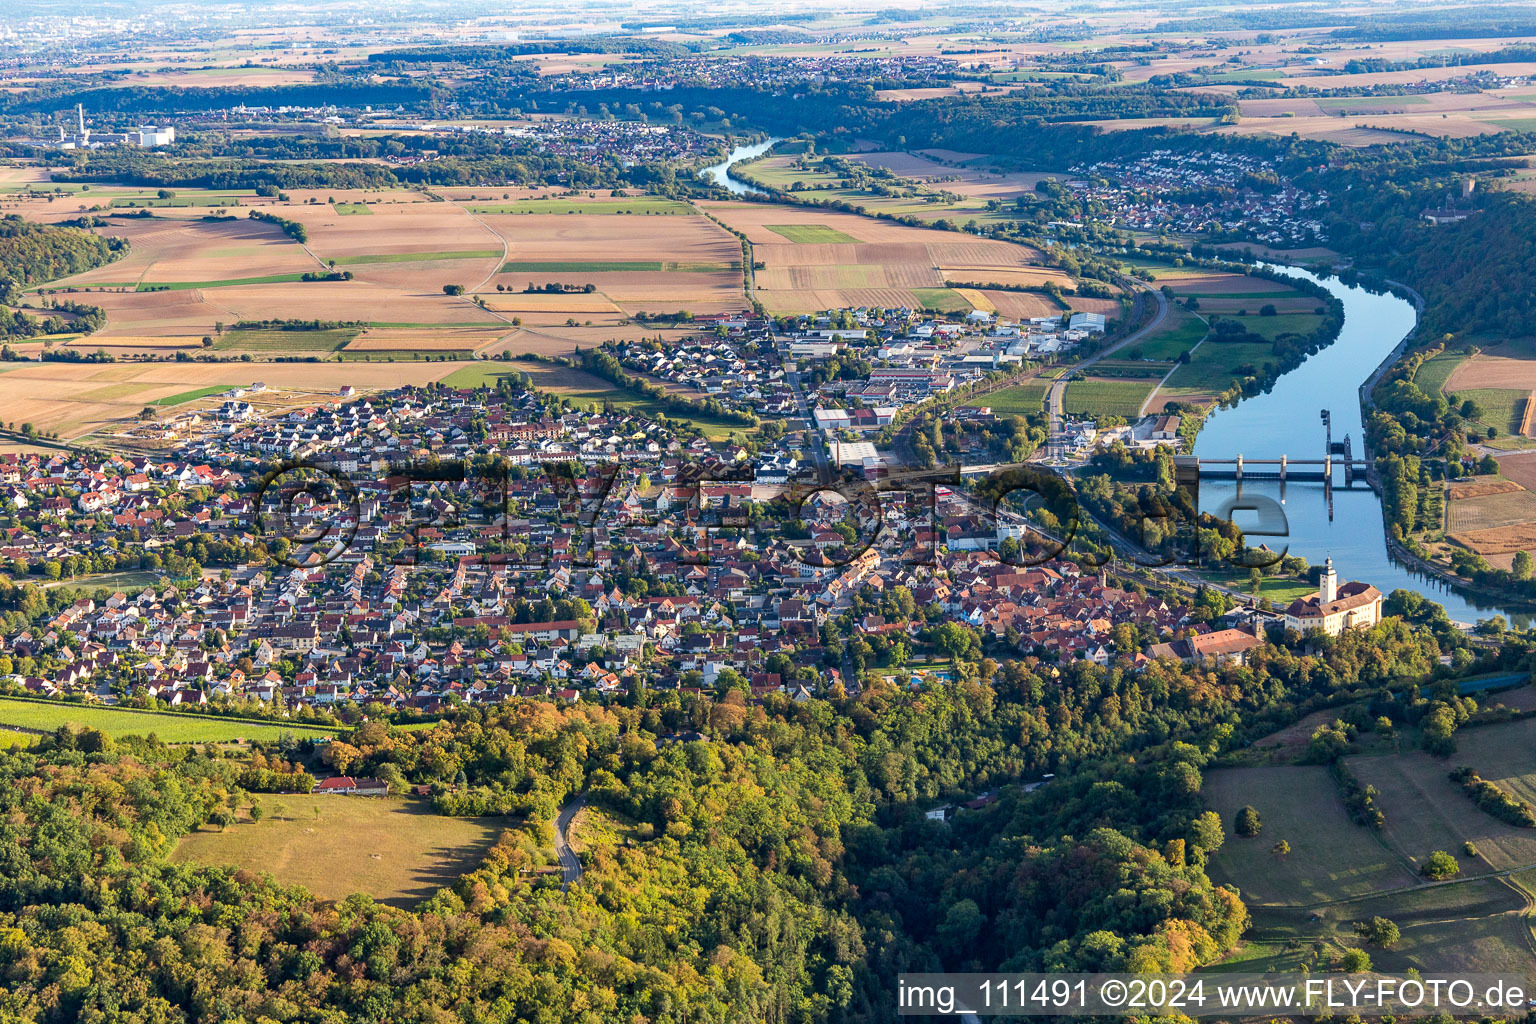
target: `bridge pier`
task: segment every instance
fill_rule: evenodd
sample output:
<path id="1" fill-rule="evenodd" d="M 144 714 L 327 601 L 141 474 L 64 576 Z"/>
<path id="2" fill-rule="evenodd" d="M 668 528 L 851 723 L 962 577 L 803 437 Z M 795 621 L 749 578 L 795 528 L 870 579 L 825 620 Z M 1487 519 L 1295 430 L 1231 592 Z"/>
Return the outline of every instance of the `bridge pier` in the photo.
<path id="1" fill-rule="evenodd" d="M 1236 457 L 1235 464 L 1235 478 L 1240 486 L 1243 478 L 1243 456 L 1240 452 Z"/>
<path id="2" fill-rule="evenodd" d="M 1288 458 L 1284 453 L 1280 457 L 1280 480 L 1282 485 L 1286 482 L 1287 476 L 1287 464 Z"/>

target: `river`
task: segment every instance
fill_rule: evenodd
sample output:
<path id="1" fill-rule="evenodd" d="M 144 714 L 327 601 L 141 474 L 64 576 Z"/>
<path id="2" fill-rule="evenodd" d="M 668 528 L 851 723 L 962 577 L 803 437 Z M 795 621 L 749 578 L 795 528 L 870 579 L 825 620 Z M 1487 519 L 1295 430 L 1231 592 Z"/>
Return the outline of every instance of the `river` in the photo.
<path id="1" fill-rule="evenodd" d="M 1324 431 L 1319 410 L 1330 409 L 1334 441 L 1350 436 L 1357 459 L 1365 448 L 1358 388 L 1415 324 L 1413 304 L 1392 294 L 1378 295 L 1294 268 L 1278 269 L 1320 284 L 1344 303 L 1345 317 L 1339 339 L 1279 379 L 1271 390 L 1213 413 L 1197 439 L 1194 454 L 1203 458 L 1230 459 L 1239 454 L 1249 459 L 1321 459 L 1324 453 Z M 1243 495 L 1264 494 L 1283 502 L 1288 538 L 1252 538 L 1319 564 L 1331 556 L 1342 579 L 1370 582 L 1385 594 L 1399 588 L 1414 590 L 1443 605 L 1453 621 L 1472 623 L 1499 613 L 1514 624 L 1527 625 L 1532 619 L 1531 609 L 1502 607 L 1496 602 L 1458 592 L 1395 561 L 1386 549 L 1382 506 L 1373 491 L 1360 480 L 1354 488 L 1334 487 L 1332 519 L 1321 482 L 1289 483 L 1283 492 L 1278 481 L 1254 481 L 1243 484 Z M 1201 481 L 1200 509 L 1213 512 L 1237 493 L 1234 481 Z M 1257 522 L 1254 512 L 1237 512 L 1237 525 L 1249 527 Z M 1343 469 L 1335 469 L 1335 481 L 1342 483 Z"/>
<path id="2" fill-rule="evenodd" d="M 763 142 L 751 145 L 736 146 L 724 162 L 701 169 L 699 173 L 709 178 L 715 183 L 738 195 L 753 194 L 768 194 L 763 190 L 734 178 L 729 173 L 730 167 L 740 161 L 753 158 L 764 153 L 781 139 L 771 138 Z"/>

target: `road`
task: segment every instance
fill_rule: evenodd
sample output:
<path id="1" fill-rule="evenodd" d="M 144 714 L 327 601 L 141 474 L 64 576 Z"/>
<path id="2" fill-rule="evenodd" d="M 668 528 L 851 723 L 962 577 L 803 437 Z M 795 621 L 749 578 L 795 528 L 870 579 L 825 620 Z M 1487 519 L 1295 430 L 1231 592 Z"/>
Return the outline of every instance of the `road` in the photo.
<path id="1" fill-rule="evenodd" d="M 1075 365 L 1060 376 L 1051 386 L 1047 393 L 1046 404 L 1049 420 L 1048 447 L 1057 446 L 1063 431 L 1062 427 L 1063 415 L 1062 408 L 1066 386 L 1073 376 L 1086 370 L 1097 362 L 1124 347 L 1142 340 L 1149 334 L 1159 328 L 1168 315 L 1168 299 L 1158 288 L 1146 288 L 1156 303 L 1155 313 L 1147 324 L 1132 332 L 1120 341 Z"/>
<path id="2" fill-rule="evenodd" d="M 815 422 L 808 407 L 800 379 L 800 375 L 797 371 L 786 374 L 786 379 L 790 386 L 796 401 L 799 416 L 806 422 L 805 436 L 808 440 L 808 446 L 817 471 L 819 484 L 828 484 L 831 479 L 830 467 L 817 434 Z"/>
<path id="3" fill-rule="evenodd" d="M 566 804 L 558 813 L 555 825 L 555 848 L 562 871 L 562 891 L 566 891 L 582 877 L 583 869 L 580 860 L 569 847 L 568 830 L 574 816 L 587 804 L 584 792 Z"/>

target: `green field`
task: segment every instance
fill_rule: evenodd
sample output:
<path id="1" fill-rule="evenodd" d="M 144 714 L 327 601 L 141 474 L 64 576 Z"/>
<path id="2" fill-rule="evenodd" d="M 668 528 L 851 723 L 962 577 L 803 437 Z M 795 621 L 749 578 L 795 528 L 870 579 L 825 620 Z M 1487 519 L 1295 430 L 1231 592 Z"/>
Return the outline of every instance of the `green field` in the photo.
<path id="1" fill-rule="evenodd" d="M 499 819 L 452 818 L 436 815 L 427 801 L 354 796 L 273 794 L 256 796 L 265 811 L 262 821 L 252 823 L 242 805 L 240 821 L 220 832 L 208 826 L 183 838 L 170 857 L 174 864 L 225 865 L 272 873 L 279 882 L 303 886 L 321 898 L 338 899 L 362 891 L 382 902 L 407 906 L 429 896 L 478 865 L 504 827 Z"/>
<path id="2" fill-rule="evenodd" d="M 1250 333 L 1258 335 L 1270 341 L 1285 333 L 1309 334 L 1318 328 L 1322 322 L 1322 317 L 1314 313 L 1280 313 L 1273 316 L 1260 316 L 1254 308 L 1249 315 L 1239 317 L 1226 314 L 1215 314 L 1210 317 L 1213 323 L 1221 319 L 1232 319 L 1242 324 Z"/>
<path id="3" fill-rule="evenodd" d="M 1274 358 L 1271 345 L 1264 343 L 1208 341 L 1192 351 L 1191 362 L 1178 367 L 1168 379 L 1168 388 L 1179 388 L 1210 393 L 1220 393 L 1232 385 L 1244 367 L 1251 367 L 1256 371 L 1261 370 L 1265 362 Z"/>
<path id="4" fill-rule="evenodd" d="M 218 288 L 260 284 L 299 282 L 303 280 L 303 273 L 285 273 L 257 277 L 202 281 L 162 282 L 140 281 L 135 290 L 142 292 L 162 290 L 171 291 Z M 318 266 L 315 272 L 321 272 Z"/>
<path id="5" fill-rule="evenodd" d="M 1045 384 L 1027 383 L 1010 387 L 978 398 L 966 404 L 975 407 L 987 406 L 991 408 L 994 414 L 999 416 L 1040 414 L 1043 410 L 1043 403 L 1048 388 Z"/>
<path id="6" fill-rule="evenodd" d="M 1525 390 L 1501 389 L 1488 389 L 1484 388 L 1459 391 L 1446 395 L 1458 405 L 1470 398 L 1482 409 L 1478 422 L 1484 427 L 1494 427 L 1500 435 L 1518 434 L 1524 402 L 1530 394 Z"/>
<path id="7" fill-rule="evenodd" d="M 1131 350 L 1140 350 L 1143 359 L 1161 361 L 1172 361 L 1199 342 L 1207 334 L 1208 326 L 1199 316 L 1177 304 L 1170 304 L 1167 316 L 1155 333 L 1119 352 L 1125 353 Z"/>
<path id="8" fill-rule="evenodd" d="M 654 196 L 634 196 L 628 197 L 596 199 L 592 198 L 528 199 L 496 204 L 476 204 L 463 207 L 470 213 L 495 215 L 514 214 L 615 214 L 686 215 L 697 214 L 697 210 L 689 204 Z"/>
<path id="9" fill-rule="evenodd" d="M 390 263 L 499 258 L 503 254 L 500 249 L 480 250 L 379 254 L 338 257 L 330 261 L 339 266 L 345 266 Z"/>
<path id="10" fill-rule="evenodd" d="M 857 244 L 858 240 L 841 231 L 820 224 L 796 224 L 792 225 L 763 225 L 769 230 L 797 244 Z"/>
<path id="11" fill-rule="evenodd" d="M 1206 773 L 1204 791 L 1205 804 L 1220 815 L 1229 838 L 1210 860 L 1213 879 L 1239 887 L 1246 903 L 1294 906 L 1358 896 L 1415 883 L 1416 876 L 1367 829 L 1350 821 L 1337 785 L 1322 766 L 1269 766 L 1223 769 Z M 1235 836 L 1232 823 L 1237 810 L 1251 804 L 1259 813 L 1263 826 L 1258 837 Z M 1273 845 L 1282 839 L 1289 843 L 1292 852 L 1283 859 L 1272 854 Z"/>
<path id="12" fill-rule="evenodd" d="M 102 731 L 114 736 L 153 734 L 166 743 L 232 742 L 239 739 L 275 740 L 285 734 L 320 737 L 337 734 L 336 728 L 297 724 L 259 723 L 196 714 L 99 707 L 54 701 L 0 698 L 0 727 L 50 732 L 65 724 Z"/>
<path id="13" fill-rule="evenodd" d="M 236 350 L 254 352 L 299 352 L 328 353 L 338 351 L 361 333 L 358 328 L 335 328 L 322 330 L 284 330 L 276 329 L 230 330 L 216 340 L 214 348 L 218 350 Z"/>
<path id="14" fill-rule="evenodd" d="M 1244 945 L 1235 955 L 1212 969 L 1216 971 L 1264 971 L 1327 970 L 1341 950 L 1362 946 L 1353 924 L 1379 916 L 1398 924 L 1402 938 L 1391 950 L 1365 945 L 1375 969 L 1399 974 L 1412 968 L 1424 972 L 1507 972 L 1531 977 L 1533 965 L 1529 918 L 1523 914 L 1527 902 L 1518 876 L 1507 881 L 1485 878 L 1353 899 L 1310 908 L 1256 908 Z"/>
<path id="15" fill-rule="evenodd" d="M 1148 380 L 1124 381 L 1074 380 L 1067 385 L 1062 408 L 1067 414 L 1094 416 L 1119 416 L 1132 421 L 1138 418 L 1141 406 L 1152 392 L 1155 382 Z"/>
<path id="16" fill-rule="evenodd" d="M 230 390 L 229 385 L 214 385 L 155 400 L 149 404 L 159 407 L 175 406 Z"/>
<path id="17" fill-rule="evenodd" d="M 913 288 L 909 289 L 924 308 L 935 309 L 945 312 L 965 313 L 975 308 L 957 292 L 949 288 Z"/>
<path id="18" fill-rule="evenodd" d="M 354 215 L 372 215 L 372 211 L 369 206 L 363 203 L 352 203 L 344 202 L 342 203 L 333 203 L 332 205 L 337 214 L 345 216 Z"/>
<path id="19" fill-rule="evenodd" d="M 1457 367 L 1467 358 L 1467 354 L 1458 349 L 1444 351 L 1425 361 L 1414 374 L 1414 383 L 1427 394 L 1432 396 L 1442 391 L 1447 380 Z"/>

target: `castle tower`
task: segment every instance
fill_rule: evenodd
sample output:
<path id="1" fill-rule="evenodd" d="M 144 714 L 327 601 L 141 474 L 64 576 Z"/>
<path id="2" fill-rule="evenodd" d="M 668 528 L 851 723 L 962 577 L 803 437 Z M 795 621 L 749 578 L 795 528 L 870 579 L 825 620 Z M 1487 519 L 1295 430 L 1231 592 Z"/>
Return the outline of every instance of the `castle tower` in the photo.
<path id="1" fill-rule="evenodd" d="M 1320 603 L 1325 605 L 1336 600 L 1338 595 L 1338 578 L 1331 557 L 1326 560 L 1324 570 L 1320 578 Z"/>

